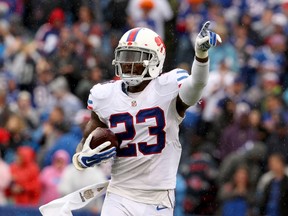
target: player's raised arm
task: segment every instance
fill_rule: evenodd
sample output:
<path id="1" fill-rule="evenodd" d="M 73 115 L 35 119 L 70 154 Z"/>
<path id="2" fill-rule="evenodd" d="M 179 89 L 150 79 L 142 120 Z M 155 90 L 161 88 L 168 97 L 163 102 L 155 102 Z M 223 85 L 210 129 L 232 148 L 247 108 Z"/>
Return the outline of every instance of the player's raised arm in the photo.
<path id="1" fill-rule="evenodd" d="M 197 36 L 195 44 L 195 59 L 193 63 L 191 71 L 191 75 L 185 80 L 181 86 L 177 102 L 177 109 L 180 115 L 181 114 L 185 113 L 185 109 L 197 103 L 200 98 L 201 98 L 202 92 L 207 83 L 208 79 L 209 71 L 209 67 L 208 50 L 212 47 L 217 45 L 217 42 L 222 42 L 219 35 L 209 30 L 210 21 L 207 21 L 202 27 L 202 28 Z M 178 104 L 180 103 L 185 103 L 184 104 Z"/>

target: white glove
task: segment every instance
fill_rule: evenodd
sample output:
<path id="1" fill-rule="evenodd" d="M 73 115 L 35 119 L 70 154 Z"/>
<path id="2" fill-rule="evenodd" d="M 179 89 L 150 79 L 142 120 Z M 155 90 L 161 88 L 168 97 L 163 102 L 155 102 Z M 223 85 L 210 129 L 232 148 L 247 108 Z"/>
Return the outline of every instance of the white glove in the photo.
<path id="1" fill-rule="evenodd" d="M 112 143 L 109 141 L 107 141 L 100 145 L 94 149 L 90 149 L 90 143 L 92 138 L 92 134 L 90 134 L 85 141 L 82 151 L 74 154 L 72 160 L 74 165 L 76 169 L 81 170 L 88 167 L 92 167 L 104 162 L 106 162 L 113 159 L 113 158 L 116 154 L 116 147 L 112 147 L 104 151 L 101 151 L 105 148 L 107 147 Z"/>
<path id="2" fill-rule="evenodd" d="M 208 56 L 208 51 L 211 46 L 215 46 L 217 45 L 217 41 L 221 43 L 222 42 L 221 37 L 217 34 L 213 32 L 208 30 L 210 23 L 210 21 L 207 21 L 202 27 L 201 31 L 199 33 L 196 38 L 195 47 L 195 53 L 197 57 L 202 58 L 207 58 Z"/>

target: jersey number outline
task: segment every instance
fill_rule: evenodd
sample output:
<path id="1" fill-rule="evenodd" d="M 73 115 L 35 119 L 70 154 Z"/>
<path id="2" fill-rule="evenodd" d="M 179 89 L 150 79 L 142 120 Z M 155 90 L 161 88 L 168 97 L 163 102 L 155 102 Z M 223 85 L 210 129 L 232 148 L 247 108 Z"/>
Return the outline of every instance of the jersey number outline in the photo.
<path id="1" fill-rule="evenodd" d="M 139 150 L 143 155 L 160 154 L 165 147 L 166 139 L 166 133 L 164 129 L 166 125 L 164 111 L 159 107 L 152 107 L 154 108 L 143 109 L 139 110 L 135 117 L 136 119 L 136 124 L 144 123 L 148 119 L 155 118 L 156 125 L 148 127 L 149 136 L 156 136 L 157 143 L 153 144 L 147 144 L 147 142 L 131 143 L 128 144 L 127 147 L 117 149 L 117 156 L 122 157 L 133 157 L 137 156 L 137 146 Z M 124 123 L 126 131 L 119 133 L 115 133 L 118 138 L 120 145 L 122 140 L 133 140 L 136 135 L 136 132 L 133 119 L 134 118 L 130 113 L 126 112 L 127 113 L 120 113 L 111 115 L 109 120 L 110 122 L 111 128 L 116 127 L 119 123 Z"/>

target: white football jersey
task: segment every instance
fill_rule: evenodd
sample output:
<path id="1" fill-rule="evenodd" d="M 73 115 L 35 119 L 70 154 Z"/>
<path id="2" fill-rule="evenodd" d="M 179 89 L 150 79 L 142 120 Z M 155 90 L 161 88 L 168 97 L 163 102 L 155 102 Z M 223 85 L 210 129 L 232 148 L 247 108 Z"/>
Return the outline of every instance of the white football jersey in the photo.
<path id="1" fill-rule="evenodd" d="M 177 114 L 176 107 L 176 100 L 181 83 L 189 76 L 187 71 L 180 69 L 175 69 L 152 80 L 144 90 L 135 97 L 129 97 L 123 87 L 123 80 L 114 81 L 96 85 L 91 89 L 88 101 L 88 109 L 93 110 L 99 117 L 117 136 L 121 143 L 120 147 L 117 151 L 117 155 L 112 166 L 110 187 L 120 187 L 144 190 L 163 190 L 174 189 L 176 184 L 176 175 L 181 153 L 181 146 L 179 140 L 179 125 L 183 118 Z"/>

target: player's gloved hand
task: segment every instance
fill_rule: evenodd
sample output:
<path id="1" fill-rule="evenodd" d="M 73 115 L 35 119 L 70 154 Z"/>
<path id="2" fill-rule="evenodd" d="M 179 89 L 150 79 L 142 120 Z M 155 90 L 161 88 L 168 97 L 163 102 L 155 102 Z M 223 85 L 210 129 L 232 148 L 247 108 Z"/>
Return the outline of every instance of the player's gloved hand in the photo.
<path id="1" fill-rule="evenodd" d="M 74 154 L 72 161 L 76 169 L 81 170 L 88 167 L 92 167 L 104 162 L 106 162 L 112 159 L 116 154 L 116 148 L 112 147 L 104 151 L 101 151 L 105 148 L 111 144 L 111 142 L 109 141 L 105 142 L 94 149 L 90 149 L 90 144 L 92 137 L 91 133 L 85 141 L 82 151 Z"/>
<path id="2" fill-rule="evenodd" d="M 207 21 L 202 27 L 201 31 L 199 33 L 196 38 L 195 47 L 195 52 L 197 57 L 200 58 L 204 58 L 208 57 L 208 51 L 211 46 L 216 46 L 217 44 L 217 42 L 222 42 L 221 37 L 217 34 L 213 32 L 208 30 L 210 23 L 210 21 Z"/>

